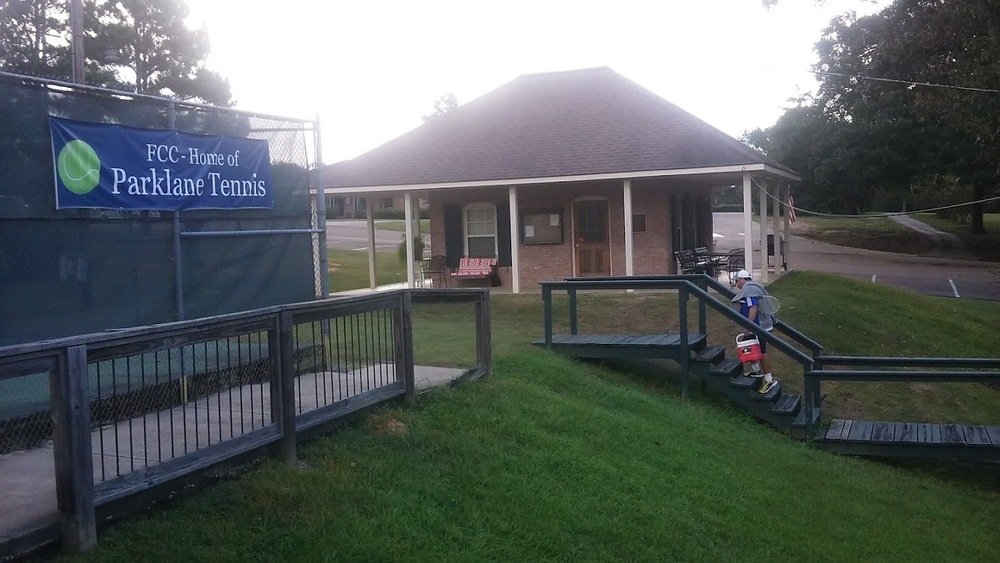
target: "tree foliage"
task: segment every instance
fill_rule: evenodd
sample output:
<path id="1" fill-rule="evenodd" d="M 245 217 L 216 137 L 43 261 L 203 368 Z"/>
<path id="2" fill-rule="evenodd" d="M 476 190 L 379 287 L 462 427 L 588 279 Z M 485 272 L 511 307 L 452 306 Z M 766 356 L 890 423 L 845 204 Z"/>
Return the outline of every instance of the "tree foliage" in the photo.
<path id="1" fill-rule="evenodd" d="M 990 0 L 898 0 L 880 12 L 860 19 L 849 13 L 833 19 L 816 46 L 821 61 L 817 66 L 821 85 L 816 98 L 791 110 L 770 129 L 750 134 L 770 155 L 806 172 L 802 188 L 808 195 L 798 199 L 831 211 L 858 211 L 893 208 L 914 201 L 914 185 L 935 185 L 927 178 L 949 178 L 970 186 L 975 200 L 995 192 L 1000 173 L 1000 93 L 967 89 L 996 90 L 1000 75 L 1000 3 Z M 982 205 L 972 211 L 974 229 L 982 230 Z M 803 142 L 811 143 L 807 152 L 798 145 Z M 937 87 L 933 85 L 960 86 L 964 88 Z"/>
<path id="2" fill-rule="evenodd" d="M 231 94 L 228 82 L 217 73 L 205 68 L 204 61 L 210 49 L 206 29 L 190 29 L 184 24 L 189 12 L 185 2 L 174 0 L 84 0 L 85 77 L 88 84 L 142 93 L 223 105 L 231 104 Z M 1 0 L 0 5 L 0 68 L 12 72 L 66 80 L 71 80 L 68 2 L 52 0 Z"/>
<path id="3" fill-rule="evenodd" d="M 439 97 L 434 103 L 434 111 L 429 115 L 422 116 L 423 121 L 427 122 L 450 111 L 458 106 L 457 99 L 455 95 L 450 92 Z"/>
<path id="4" fill-rule="evenodd" d="M 69 49 L 69 23 L 64 0 L 0 0 L 0 68 L 9 72 L 37 76 L 50 76 L 69 77 L 71 73 L 71 63 Z"/>

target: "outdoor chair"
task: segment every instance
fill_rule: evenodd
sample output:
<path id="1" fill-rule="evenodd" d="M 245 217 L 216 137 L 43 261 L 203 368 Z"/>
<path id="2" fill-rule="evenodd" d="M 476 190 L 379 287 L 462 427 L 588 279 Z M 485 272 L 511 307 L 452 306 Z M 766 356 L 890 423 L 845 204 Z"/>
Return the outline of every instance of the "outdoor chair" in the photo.
<path id="1" fill-rule="evenodd" d="M 745 262 L 744 249 L 741 248 L 731 249 L 726 259 L 726 267 L 730 285 L 732 288 L 735 284 L 733 278 L 738 271 L 745 268 Z"/>
<path id="2" fill-rule="evenodd" d="M 443 255 L 435 255 L 430 258 L 422 262 L 422 274 L 425 279 L 430 279 L 434 288 L 448 287 L 448 277 L 447 258 Z"/>
<path id="3" fill-rule="evenodd" d="M 693 250 L 680 250 L 674 252 L 677 261 L 679 265 L 680 272 L 683 274 L 702 273 L 706 273 L 710 267 L 708 263 L 699 259 Z"/>

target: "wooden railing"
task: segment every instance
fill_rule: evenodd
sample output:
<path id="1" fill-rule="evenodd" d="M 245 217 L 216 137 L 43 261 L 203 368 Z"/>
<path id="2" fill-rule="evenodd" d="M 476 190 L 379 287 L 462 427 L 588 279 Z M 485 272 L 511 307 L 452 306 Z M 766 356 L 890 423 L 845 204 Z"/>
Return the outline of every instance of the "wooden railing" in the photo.
<path id="1" fill-rule="evenodd" d="M 578 329 L 577 298 L 576 293 L 580 290 L 677 290 L 678 294 L 681 378 L 682 396 L 686 398 L 690 387 L 689 358 L 690 354 L 689 323 L 687 315 L 689 297 L 698 299 L 698 324 L 700 333 L 706 333 L 706 308 L 712 308 L 736 324 L 751 332 L 807 369 L 811 367 L 813 359 L 782 339 L 764 330 L 730 308 L 729 304 L 714 297 L 705 288 L 714 280 L 704 275 L 673 275 L 667 276 L 598 278 L 570 278 L 564 281 L 541 283 L 543 306 L 544 344 L 551 347 L 552 341 L 552 291 L 566 291 L 569 299 L 569 322 L 571 334 L 576 334 Z"/>
<path id="2" fill-rule="evenodd" d="M 809 351 L 812 357 L 806 357 L 786 343 L 759 329 L 734 312 L 719 307 L 720 301 L 706 292 L 710 287 L 727 299 L 731 299 L 736 293 L 709 275 L 687 275 L 567 278 L 562 282 L 543 283 L 543 302 L 546 298 L 546 287 L 564 289 L 569 293 L 571 332 L 575 334 L 577 322 L 576 291 L 582 289 L 655 289 L 678 288 L 682 337 L 686 339 L 686 295 L 693 295 L 698 298 L 699 330 L 704 334 L 706 306 L 716 309 L 735 322 L 755 332 L 757 336 L 788 355 L 803 366 L 803 407 L 805 411 L 805 434 L 808 440 L 816 439 L 813 410 L 823 401 L 821 381 L 850 381 L 867 382 L 886 381 L 909 382 L 1000 382 L 1000 372 L 983 370 L 1000 370 L 1000 358 L 937 358 L 825 355 L 821 344 L 779 319 L 775 319 L 774 330 L 783 334 Z M 551 312 L 546 304 L 546 343 L 551 341 Z M 682 389 L 686 394 L 687 384 L 682 378 Z M 854 368 L 850 369 L 830 369 L 835 366 Z M 687 285 L 687 289 L 680 288 L 679 281 Z"/>
<path id="3" fill-rule="evenodd" d="M 42 544 L 58 538 L 68 551 L 89 551 L 96 543 L 96 508 L 153 488 L 238 456 L 262 449 L 289 464 L 297 459 L 297 433 L 391 400 L 413 401 L 415 395 L 412 303 L 474 303 L 476 362 L 461 378 L 472 379 L 492 372 L 489 293 L 487 289 L 403 290 L 274 307 L 235 314 L 0 348 L 0 384 L 44 382 L 47 376 L 52 394 L 37 390 L 19 406 L 0 403 L 0 435 L 6 430 L 23 432 L 32 423 L 33 437 L 10 441 L 16 450 L 38 454 L 40 442 L 51 437 L 59 524 L 56 529 L 32 530 L 32 537 Z"/>

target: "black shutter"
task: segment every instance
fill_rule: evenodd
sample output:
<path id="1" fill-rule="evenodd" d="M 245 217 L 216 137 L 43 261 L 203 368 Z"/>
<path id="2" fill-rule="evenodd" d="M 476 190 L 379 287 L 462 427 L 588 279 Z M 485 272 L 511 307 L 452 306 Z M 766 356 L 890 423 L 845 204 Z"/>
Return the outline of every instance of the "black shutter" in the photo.
<path id="1" fill-rule="evenodd" d="M 508 267 L 512 266 L 512 259 L 510 233 L 510 217 L 509 206 L 502 202 L 497 205 L 497 223 L 498 267 Z"/>
<path id="2" fill-rule="evenodd" d="M 444 205 L 444 239 L 446 250 L 446 259 L 447 263 L 450 268 L 457 268 L 464 253 L 463 228 L 462 219 L 462 211 L 460 207 L 453 205 Z"/>

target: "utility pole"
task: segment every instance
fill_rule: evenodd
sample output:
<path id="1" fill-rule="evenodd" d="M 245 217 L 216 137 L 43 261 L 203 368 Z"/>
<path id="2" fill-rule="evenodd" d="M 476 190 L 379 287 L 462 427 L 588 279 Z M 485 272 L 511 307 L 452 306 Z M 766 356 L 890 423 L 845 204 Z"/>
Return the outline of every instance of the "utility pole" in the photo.
<path id="1" fill-rule="evenodd" d="M 72 59 L 73 81 L 80 84 L 85 84 L 84 69 L 84 61 L 85 63 L 83 40 L 83 15 L 82 0 L 69 0 L 70 14 L 71 42 Z"/>

